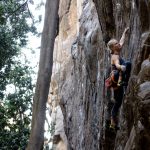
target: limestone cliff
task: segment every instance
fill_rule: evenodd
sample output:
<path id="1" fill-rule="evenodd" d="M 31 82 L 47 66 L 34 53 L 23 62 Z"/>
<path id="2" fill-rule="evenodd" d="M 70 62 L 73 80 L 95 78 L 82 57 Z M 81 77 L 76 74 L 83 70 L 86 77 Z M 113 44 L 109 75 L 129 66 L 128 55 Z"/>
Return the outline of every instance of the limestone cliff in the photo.
<path id="1" fill-rule="evenodd" d="M 60 0 L 60 6 L 59 15 L 60 17 L 59 34 L 56 39 L 55 44 L 54 59 L 52 83 L 56 82 L 58 85 L 51 86 L 52 92 L 57 87 L 57 92 L 60 97 L 61 101 L 60 103 L 64 114 L 65 131 L 68 139 L 68 150 L 98 150 L 102 149 L 107 150 L 115 149 L 119 150 L 126 149 L 124 150 L 136 149 L 134 150 L 147 149 L 150 145 L 150 115 L 149 111 L 150 105 L 150 87 L 150 62 L 148 58 L 150 54 L 150 1 L 146 0 L 128 0 L 124 1 L 110 0 Z M 120 111 L 120 129 L 117 133 L 117 135 L 113 135 L 105 130 L 106 121 L 109 113 L 108 106 L 110 99 L 104 85 L 104 80 L 106 76 L 106 71 L 109 65 L 109 52 L 107 51 L 106 44 L 111 37 L 115 37 L 119 39 L 125 27 L 127 27 L 128 25 L 130 29 L 129 34 L 122 51 L 122 56 L 126 59 L 132 61 L 132 73 L 122 107 Z"/>

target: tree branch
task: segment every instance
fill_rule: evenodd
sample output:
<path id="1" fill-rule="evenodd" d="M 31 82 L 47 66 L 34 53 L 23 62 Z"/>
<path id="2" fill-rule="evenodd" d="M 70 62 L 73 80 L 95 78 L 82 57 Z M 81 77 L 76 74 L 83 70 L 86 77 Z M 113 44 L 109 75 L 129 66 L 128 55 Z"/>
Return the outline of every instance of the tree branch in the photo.
<path id="1" fill-rule="evenodd" d="M 15 10 L 9 14 L 6 18 L 6 20 L 11 16 L 14 14 L 23 7 L 28 4 L 28 0 L 26 0 L 26 2 L 21 5 Z"/>

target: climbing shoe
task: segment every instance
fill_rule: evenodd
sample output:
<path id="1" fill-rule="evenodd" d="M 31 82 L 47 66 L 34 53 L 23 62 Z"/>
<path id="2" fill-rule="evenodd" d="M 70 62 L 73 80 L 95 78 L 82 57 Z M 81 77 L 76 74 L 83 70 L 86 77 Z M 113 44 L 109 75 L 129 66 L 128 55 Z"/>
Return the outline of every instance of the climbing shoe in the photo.
<path id="1" fill-rule="evenodd" d="M 113 131 L 118 131 L 120 128 L 116 125 L 110 125 L 110 129 L 115 130 Z"/>
<path id="2" fill-rule="evenodd" d="M 110 129 L 111 129 L 115 130 L 115 126 L 111 124 L 110 125 Z"/>

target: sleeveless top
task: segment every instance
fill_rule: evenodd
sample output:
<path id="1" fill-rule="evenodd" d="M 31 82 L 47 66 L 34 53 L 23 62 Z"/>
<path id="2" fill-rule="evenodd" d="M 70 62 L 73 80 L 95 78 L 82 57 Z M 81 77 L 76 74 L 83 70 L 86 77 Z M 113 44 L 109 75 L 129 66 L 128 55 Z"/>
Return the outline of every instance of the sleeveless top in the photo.
<path id="1" fill-rule="evenodd" d="M 111 70 L 118 70 L 115 64 L 111 64 Z M 123 65 L 124 64 L 124 60 L 120 57 L 119 59 L 120 65 Z"/>

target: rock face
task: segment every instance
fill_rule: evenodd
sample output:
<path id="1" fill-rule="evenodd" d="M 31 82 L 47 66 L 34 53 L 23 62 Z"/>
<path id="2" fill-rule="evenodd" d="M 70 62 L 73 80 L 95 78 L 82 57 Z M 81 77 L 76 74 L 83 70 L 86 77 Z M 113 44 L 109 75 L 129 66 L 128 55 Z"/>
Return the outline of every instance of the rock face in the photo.
<path id="1" fill-rule="evenodd" d="M 63 111 L 65 122 L 65 130 L 68 141 L 68 150 L 99 150 L 101 149 L 108 150 L 116 149 L 119 150 L 126 149 L 124 150 L 136 149 L 134 150 L 147 149 L 150 145 L 150 96 L 150 63 L 149 59 L 150 51 L 150 34 L 149 30 L 150 26 L 150 2 L 146 0 L 119 1 L 103 0 L 67 0 L 65 1 L 61 0 L 59 13 L 60 19 L 59 34 L 55 43 L 54 60 L 51 93 L 57 87 L 57 92 L 53 92 L 59 95 L 61 100 L 60 104 Z M 108 93 L 105 88 L 104 81 L 106 77 L 106 71 L 109 66 L 110 61 L 109 52 L 107 51 L 106 44 L 110 38 L 115 37 L 119 39 L 126 25 L 130 27 L 129 33 L 122 51 L 122 56 L 126 59 L 132 61 L 132 71 L 131 76 L 119 117 L 120 129 L 117 133 L 117 135 L 113 135 L 105 130 L 105 125 L 109 115 L 110 111 L 108 107 L 110 100 Z"/>
<path id="2" fill-rule="evenodd" d="M 150 115 L 149 111 L 150 105 L 150 87 L 149 89 L 150 81 L 150 62 L 148 58 L 147 60 L 143 61 L 140 72 L 136 75 L 135 75 L 130 78 L 130 82 L 124 103 L 123 104 L 122 110 L 122 114 L 120 118 L 122 129 L 120 133 L 119 131 L 116 140 L 116 146 L 115 144 L 116 149 L 136 149 L 144 149 L 146 150 L 150 145 L 150 121 L 149 119 Z"/>

